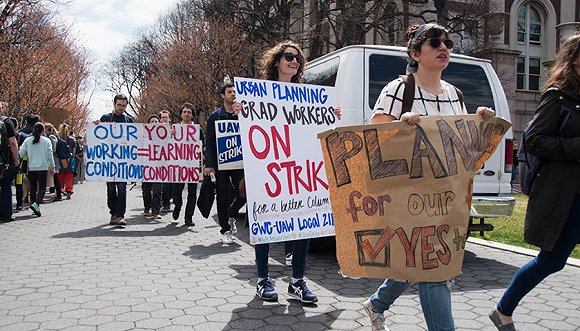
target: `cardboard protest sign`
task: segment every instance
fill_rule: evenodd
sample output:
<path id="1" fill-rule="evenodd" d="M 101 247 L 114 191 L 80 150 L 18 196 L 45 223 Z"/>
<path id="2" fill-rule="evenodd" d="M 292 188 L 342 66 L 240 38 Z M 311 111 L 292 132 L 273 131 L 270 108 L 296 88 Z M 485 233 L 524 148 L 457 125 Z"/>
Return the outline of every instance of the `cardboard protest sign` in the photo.
<path id="1" fill-rule="evenodd" d="M 218 170 L 226 170 L 243 169 L 242 148 L 239 130 L 239 122 L 236 120 L 220 120 L 215 122 L 216 141 Z"/>
<path id="2" fill-rule="evenodd" d="M 239 78 L 235 77 L 236 99 L 242 103 L 242 110 L 238 115 L 240 127 L 250 229 L 251 244 L 293 240 L 334 235 L 334 222 L 330 207 L 328 185 L 321 151 L 315 134 L 331 127 L 337 121 L 334 111 L 335 102 L 334 89 L 330 87 Z"/>
<path id="3" fill-rule="evenodd" d="M 174 134 L 171 134 L 171 126 L 162 124 L 120 123 L 101 123 L 97 125 L 90 122 L 87 126 L 87 139 L 85 149 L 85 169 L 87 181 L 146 182 L 176 182 L 183 183 L 198 182 L 202 179 L 201 172 L 201 158 L 200 127 L 196 124 L 173 124 Z"/>
<path id="4" fill-rule="evenodd" d="M 444 281 L 459 275 L 463 260 L 472 192 L 473 176 L 495 150 L 511 124 L 501 118 L 494 118 L 485 122 L 477 115 L 435 116 L 423 117 L 418 125 L 412 126 L 398 121 L 384 124 L 344 127 L 318 134 L 323 150 L 335 222 L 337 256 L 342 272 L 347 276 L 360 277 L 402 279 L 416 281 Z"/>

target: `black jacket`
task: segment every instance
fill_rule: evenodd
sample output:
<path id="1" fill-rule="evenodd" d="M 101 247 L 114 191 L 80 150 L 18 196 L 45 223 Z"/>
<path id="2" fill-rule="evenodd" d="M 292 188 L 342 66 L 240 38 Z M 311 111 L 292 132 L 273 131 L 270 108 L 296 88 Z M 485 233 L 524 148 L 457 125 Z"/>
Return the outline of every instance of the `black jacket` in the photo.
<path id="1" fill-rule="evenodd" d="M 543 94 L 532 123 L 526 143 L 528 151 L 546 161 L 531 189 L 529 199 L 525 222 L 524 237 L 527 242 L 548 251 L 552 250 L 563 229 L 575 196 L 580 193 L 580 96 L 557 90 L 549 90 Z M 571 114 L 563 130 L 562 135 L 558 136 L 559 128 L 563 119 L 560 108 L 563 104 L 571 110 Z"/>
<path id="2" fill-rule="evenodd" d="M 215 169 L 217 172 L 217 148 L 216 143 L 215 122 L 219 120 L 238 120 L 238 116 L 233 113 L 229 113 L 225 111 L 223 106 L 219 108 L 212 112 L 208 118 L 206 128 L 206 138 L 205 142 L 206 150 L 206 167 Z"/>

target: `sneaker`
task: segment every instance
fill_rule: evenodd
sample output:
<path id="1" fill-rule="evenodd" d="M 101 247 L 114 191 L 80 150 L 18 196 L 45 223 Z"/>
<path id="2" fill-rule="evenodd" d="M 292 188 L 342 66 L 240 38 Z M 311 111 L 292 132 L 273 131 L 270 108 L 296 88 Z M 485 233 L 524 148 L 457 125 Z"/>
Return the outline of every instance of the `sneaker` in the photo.
<path id="1" fill-rule="evenodd" d="M 292 266 L 292 253 L 288 253 L 287 255 L 286 253 L 285 260 L 285 266 L 290 267 Z"/>
<path id="2" fill-rule="evenodd" d="M 170 210 L 170 206 L 164 206 L 161 208 L 161 212 L 169 212 Z"/>
<path id="3" fill-rule="evenodd" d="M 233 239 L 230 231 L 226 231 L 223 235 L 222 238 L 222 242 L 225 244 L 231 244 L 233 243 Z"/>
<path id="4" fill-rule="evenodd" d="M 273 302 L 278 300 L 278 295 L 276 292 L 275 286 L 269 278 L 267 278 L 257 283 L 256 288 L 256 297 L 257 297 L 265 301 Z"/>
<path id="5" fill-rule="evenodd" d="M 41 213 L 39 205 L 36 202 L 31 205 L 30 204 L 30 208 L 36 216 L 40 217 L 41 215 Z"/>
<path id="6" fill-rule="evenodd" d="M 176 208 L 175 208 L 172 213 L 172 216 L 174 220 L 178 220 L 179 218 L 180 210 Z"/>
<path id="7" fill-rule="evenodd" d="M 305 280 L 300 279 L 295 283 L 290 283 L 288 287 L 288 295 L 293 298 L 298 300 L 304 303 L 314 303 L 318 301 L 318 299 L 309 289 L 306 284 Z"/>
<path id="8" fill-rule="evenodd" d="M 231 234 L 236 234 L 237 232 L 236 219 L 234 218 L 230 218 L 229 221 L 230 228 Z"/>
<path id="9" fill-rule="evenodd" d="M 117 225 L 117 220 L 118 220 L 117 216 L 113 215 L 111 215 L 109 224 L 112 225 Z"/>
<path id="10" fill-rule="evenodd" d="M 116 225 L 123 226 L 127 225 L 126 220 L 125 222 L 124 217 L 120 216 L 117 218 Z"/>
<path id="11" fill-rule="evenodd" d="M 195 226 L 194 222 L 191 220 L 185 220 L 186 227 L 187 226 Z"/>
<path id="12" fill-rule="evenodd" d="M 362 303 L 363 307 L 364 307 L 365 311 L 370 319 L 371 325 L 371 330 L 373 331 L 382 330 L 386 330 L 388 331 L 389 329 L 385 327 L 385 322 L 384 315 L 376 312 L 374 311 L 371 303 L 369 299 Z"/>
<path id="13" fill-rule="evenodd" d="M 151 215 L 153 219 L 160 219 L 163 217 L 158 213 L 152 213 Z"/>
<path id="14" fill-rule="evenodd" d="M 66 192 L 66 199 L 69 200 L 70 200 L 73 193 L 71 192 Z"/>
<path id="15" fill-rule="evenodd" d="M 150 215 L 150 211 L 147 207 L 146 210 L 145 208 L 142 214 L 145 215 Z"/>

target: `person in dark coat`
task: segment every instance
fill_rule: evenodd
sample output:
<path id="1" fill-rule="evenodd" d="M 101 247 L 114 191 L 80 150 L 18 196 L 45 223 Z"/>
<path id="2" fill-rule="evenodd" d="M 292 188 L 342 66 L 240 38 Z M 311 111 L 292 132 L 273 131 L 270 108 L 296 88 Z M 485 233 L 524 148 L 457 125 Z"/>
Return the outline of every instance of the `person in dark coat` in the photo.
<path id="1" fill-rule="evenodd" d="M 540 253 L 533 259 L 517 271 L 502 298 L 489 315 L 498 330 L 516 330 L 511 316 L 521 300 L 547 276 L 563 269 L 569 256 L 580 239 L 580 153 L 580 34 L 576 33 L 565 41 L 557 55 L 539 105 L 532 121 L 526 143 L 528 152 L 542 159 L 545 163 L 531 188 L 525 222 L 524 235 L 525 241 L 541 248 Z M 561 111 L 563 106 L 570 110 L 568 120 L 564 122 L 566 112 Z M 560 135 L 560 127 L 564 123 L 564 127 Z"/>

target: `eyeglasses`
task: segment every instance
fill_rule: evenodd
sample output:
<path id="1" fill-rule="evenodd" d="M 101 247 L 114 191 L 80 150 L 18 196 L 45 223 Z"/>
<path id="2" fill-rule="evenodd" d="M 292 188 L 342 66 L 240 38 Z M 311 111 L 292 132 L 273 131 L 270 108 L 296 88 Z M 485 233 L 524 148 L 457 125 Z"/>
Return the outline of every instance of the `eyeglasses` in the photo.
<path id="1" fill-rule="evenodd" d="M 298 63 L 302 62 L 301 61 L 298 55 L 290 52 L 286 52 L 282 54 L 287 62 L 292 62 L 295 58 Z"/>
<path id="2" fill-rule="evenodd" d="M 441 43 L 443 43 L 446 47 L 448 49 L 452 49 L 454 45 L 453 41 L 449 39 L 442 40 L 438 38 L 430 38 L 428 40 L 431 47 L 436 49 L 440 47 Z"/>

